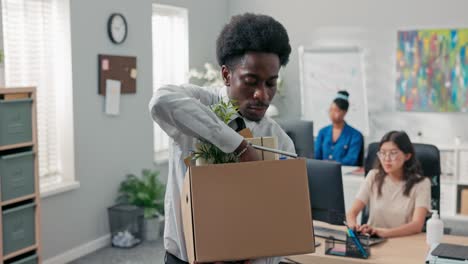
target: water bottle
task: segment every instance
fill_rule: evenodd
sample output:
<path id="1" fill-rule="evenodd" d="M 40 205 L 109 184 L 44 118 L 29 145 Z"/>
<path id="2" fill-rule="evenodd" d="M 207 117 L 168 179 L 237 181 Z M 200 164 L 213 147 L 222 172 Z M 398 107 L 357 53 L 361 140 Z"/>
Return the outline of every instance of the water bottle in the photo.
<path id="1" fill-rule="evenodd" d="M 431 210 L 432 214 L 431 218 L 427 221 L 426 226 L 426 241 L 429 246 L 440 243 L 442 239 L 444 227 L 444 225 L 438 214 L 437 210 Z"/>

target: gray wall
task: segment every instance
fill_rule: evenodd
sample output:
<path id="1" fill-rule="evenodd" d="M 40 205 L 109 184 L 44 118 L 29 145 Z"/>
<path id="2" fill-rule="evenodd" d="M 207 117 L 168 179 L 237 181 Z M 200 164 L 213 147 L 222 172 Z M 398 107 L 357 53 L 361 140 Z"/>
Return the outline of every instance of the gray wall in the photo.
<path id="1" fill-rule="evenodd" d="M 151 31 L 151 0 L 130 1 L 126 0 L 71 0 L 71 22 L 73 73 L 75 138 L 75 166 L 77 179 L 82 184 L 79 189 L 43 199 L 42 204 L 42 231 L 44 260 L 98 238 L 108 233 L 106 208 L 113 203 L 119 183 L 127 172 L 139 172 L 141 168 L 152 168 L 152 124 L 147 111 L 147 104 L 152 92 Z M 394 113 L 394 65 L 395 35 L 397 29 L 459 27 L 468 26 L 466 15 L 468 2 L 461 0 L 439 1 L 405 0 L 385 1 L 361 0 L 350 1 L 332 0 L 301 1 L 297 0 L 281 1 L 251 0 L 166 0 L 157 2 L 189 8 L 190 50 L 190 67 L 201 67 L 205 61 L 215 62 L 215 38 L 230 15 L 248 11 L 269 14 L 283 22 L 289 32 L 293 49 L 291 60 L 284 73 L 285 87 L 284 95 L 275 98 L 284 117 L 298 117 L 300 113 L 300 100 L 297 49 L 298 45 L 311 45 L 315 43 L 342 42 L 361 45 L 367 52 L 367 82 L 372 137 L 380 137 L 386 130 L 409 128 L 411 134 L 420 129 L 428 140 L 446 141 L 450 143 L 453 136 L 461 135 L 466 142 L 468 134 L 462 134 L 468 123 L 468 116 L 464 114 L 440 114 Z M 97 57 L 99 53 L 138 56 L 137 94 L 121 96 L 121 116 L 109 117 L 103 114 L 104 100 L 97 93 Z M 129 24 L 129 36 L 124 44 L 115 46 L 108 39 L 106 29 L 107 18 L 111 12 L 120 12 L 125 15 Z M 160 166 L 163 176 L 167 174 L 167 166 Z"/>
<path id="2" fill-rule="evenodd" d="M 466 12 L 468 8 L 468 1 L 460 0 L 439 1 L 435 0 L 402 0 L 386 1 L 364 0 L 345 1 L 339 0 L 300 0 L 278 1 L 256 0 L 229 0 L 229 11 L 231 15 L 246 12 L 262 13 L 272 15 L 284 24 L 289 33 L 293 50 L 290 62 L 284 70 L 284 95 L 274 99 L 283 117 L 292 118 L 300 116 L 300 91 L 297 47 L 301 45 L 328 44 L 342 44 L 359 45 L 365 49 L 365 61 L 371 132 L 369 140 L 379 139 L 386 132 L 392 129 L 404 129 L 414 138 L 418 131 L 422 132 L 424 141 L 440 143 L 454 143 L 454 136 L 461 136 L 464 142 L 468 142 L 468 134 L 462 133 L 468 129 L 468 114 L 452 113 L 412 113 L 396 112 L 394 99 L 395 83 L 394 73 L 395 67 L 396 31 L 402 29 L 439 28 L 459 28 L 468 27 Z"/>
<path id="3" fill-rule="evenodd" d="M 43 259 L 47 259 L 103 236 L 109 232 L 106 208 L 113 204 L 119 183 L 127 172 L 139 173 L 142 168 L 153 168 L 153 155 L 152 122 L 149 116 L 147 106 L 152 93 L 151 0 L 130 1 L 126 0 L 71 0 L 71 23 L 75 141 L 75 165 L 76 177 L 81 185 L 79 189 L 42 199 L 42 233 Z M 186 0 L 175 1 L 165 0 L 157 3 L 166 3 L 188 8 L 189 12 L 190 34 L 190 66 L 201 66 L 206 61 L 214 62 L 214 44 L 216 36 L 226 19 L 228 2 L 216 0 L 194 1 Z M 138 73 L 136 94 L 125 95 L 121 96 L 120 117 L 111 117 L 104 115 L 104 97 L 97 95 L 97 54 L 108 54 L 136 56 Z M 130 28 L 127 39 L 122 45 L 114 45 L 108 40 L 106 28 L 107 19 L 112 12 L 119 12 L 125 15 Z M 162 172 L 163 177 L 167 177 L 167 165 L 157 165 Z"/>

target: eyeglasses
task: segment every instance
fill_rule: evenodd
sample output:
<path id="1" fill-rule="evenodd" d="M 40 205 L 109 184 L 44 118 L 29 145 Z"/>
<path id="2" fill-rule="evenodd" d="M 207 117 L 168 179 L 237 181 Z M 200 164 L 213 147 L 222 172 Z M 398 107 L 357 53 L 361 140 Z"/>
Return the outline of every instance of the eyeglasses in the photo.
<path id="1" fill-rule="evenodd" d="M 393 151 L 384 152 L 386 151 L 379 151 L 378 150 L 377 155 L 380 160 L 384 160 L 388 157 L 391 161 L 395 161 L 398 157 L 399 151 L 395 150 L 391 150 Z"/>

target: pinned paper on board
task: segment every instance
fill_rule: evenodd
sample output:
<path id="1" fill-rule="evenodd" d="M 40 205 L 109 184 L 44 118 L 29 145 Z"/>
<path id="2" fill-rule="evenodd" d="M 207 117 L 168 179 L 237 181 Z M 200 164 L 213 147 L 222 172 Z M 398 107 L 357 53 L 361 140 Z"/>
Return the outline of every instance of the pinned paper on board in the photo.
<path id="1" fill-rule="evenodd" d="M 109 115 L 119 115 L 120 101 L 121 87 L 121 83 L 120 81 L 108 79 L 107 81 L 106 79 L 106 90 L 105 109 L 105 113 Z"/>
<path id="2" fill-rule="evenodd" d="M 109 70 L 109 61 L 108 59 L 104 59 L 101 61 L 102 65 L 101 66 L 102 70 L 106 70 L 105 71 Z"/>
<path id="3" fill-rule="evenodd" d="M 132 68 L 130 72 L 130 76 L 132 79 L 136 79 L 137 75 L 137 70 L 133 68 L 133 70 Z"/>

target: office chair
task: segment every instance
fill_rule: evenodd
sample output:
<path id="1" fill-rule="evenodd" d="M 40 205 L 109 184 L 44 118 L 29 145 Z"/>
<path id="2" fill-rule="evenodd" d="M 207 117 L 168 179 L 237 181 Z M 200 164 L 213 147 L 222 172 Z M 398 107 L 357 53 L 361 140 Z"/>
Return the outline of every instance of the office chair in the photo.
<path id="1" fill-rule="evenodd" d="M 440 176 L 441 172 L 440 163 L 440 155 L 439 151 L 437 147 L 433 145 L 417 143 L 413 144 L 415 150 L 416 156 L 421 165 L 423 175 L 428 177 L 431 181 L 431 205 L 432 209 L 436 210 L 440 213 Z M 364 163 L 365 175 L 367 176 L 368 172 L 372 169 L 376 161 L 378 148 L 379 148 L 379 143 L 375 142 L 368 145 L 368 153 Z M 368 208 L 367 207 L 362 211 L 361 222 L 363 224 L 367 223 L 369 214 Z"/>
<path id="2" fill-rule="evenodd" d="M 365 148 L 364 137 L 363 138 L 360 151 L 359 154 L 359 156 L 357 164 L 358 167 L 363 167 L 364 165 Z"/>
<path id="3" fill-rule="evenodd" d="M 310 158 L 310 159 L 314 158 L 314 136 L 313 123 L 312 121 L 294 120 L 277 120 L 277 122 L 286 133 L 290 137 L 294 143 L 296 152 L 300 157 Z"/>

